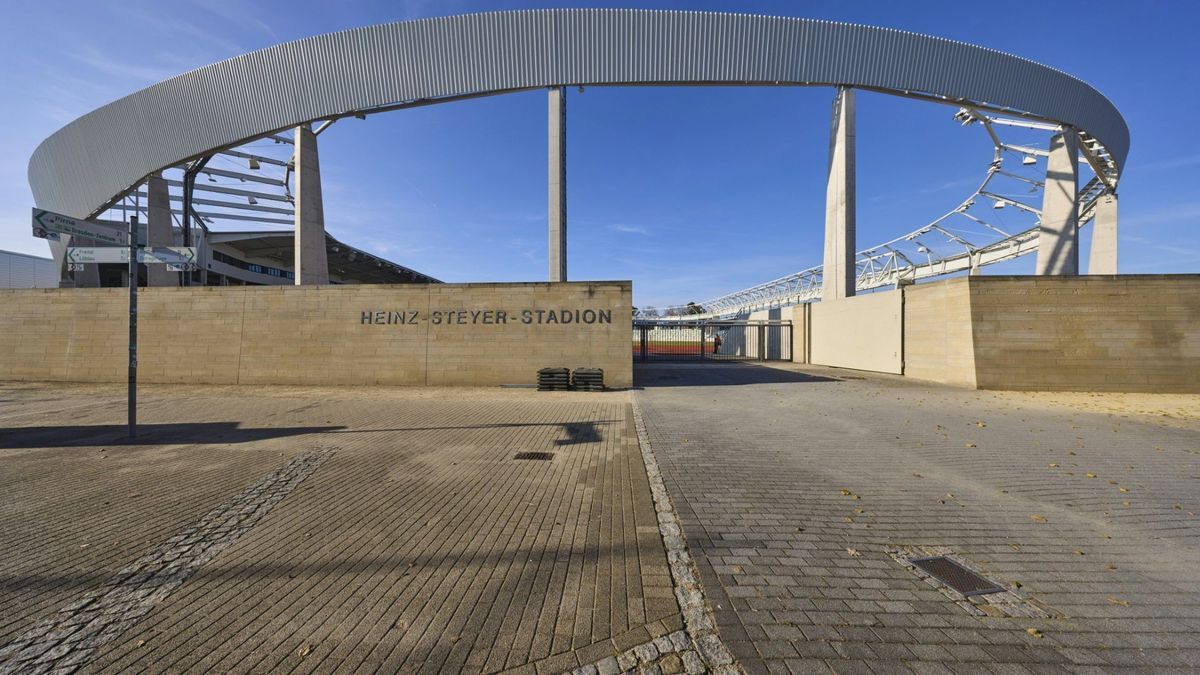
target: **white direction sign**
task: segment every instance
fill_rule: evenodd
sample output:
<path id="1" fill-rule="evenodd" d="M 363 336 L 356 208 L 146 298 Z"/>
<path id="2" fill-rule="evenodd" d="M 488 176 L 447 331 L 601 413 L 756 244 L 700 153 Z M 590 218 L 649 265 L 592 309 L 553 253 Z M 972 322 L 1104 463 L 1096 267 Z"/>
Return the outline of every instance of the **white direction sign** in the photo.
<path id="1" fill-rule="evenodd" d="M 182 266 L 195 265 L 197 247 L 148 247 L 140 250 L 139 262 L 146 264 L 166 264 Z"/>
<path id="2" fill-rule="evenodd" d="M 125 247 L 68 247 L 66 259 L 69 265 L 80 265 L 86 263 L 129 263 L 129 248 Z"/>
<path id="3" fill-rule="evenodd" d="M 146 247 L 138 250 L 138 262 L 145 264 L 167 264 L 170 271 L 191 271 L 196 269 L 196 247 Z M 84 263 L 114 263 L 129 264 L 129 247 L 68 247 L 66 259 L 69 271 L 79 271 Z"/>
<path id="4" fill-rule="evenodd" d="M 33 208 L 32 213 L 32 228 L 34 237 L 54 240 L 58 240 L 62 234 L 80 237 L 86 237 L 101 242 L 118 245 L 128 245 L 128 233 L 120 230 L 84 220 L 77 219 L 57 213 Z"/>

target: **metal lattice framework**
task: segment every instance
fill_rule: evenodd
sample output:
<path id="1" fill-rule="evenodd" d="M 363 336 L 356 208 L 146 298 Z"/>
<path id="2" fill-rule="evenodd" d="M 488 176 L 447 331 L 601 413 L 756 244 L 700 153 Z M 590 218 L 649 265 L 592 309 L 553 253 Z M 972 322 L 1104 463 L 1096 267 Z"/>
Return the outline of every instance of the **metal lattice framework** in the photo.
<path id="1" fill-rule="evenodd" d="M 980 268 L 1033 253 L 1037 251 L 1044 175 L 1040 160 L 1049 154 L 1040 144 L 1021 144 L 1003 140 L 1004 131 L 1016 129 L 1027 133 L 1047 135 L 1063 132 L 1063 126 L 984 113 L 973 108 L 960 108 L 953 118 L 966 126 L 979 125 L 987 134 L 995 150 L 980 185 L 953 209 L 920 227 L 890 241 L 859 251 L 856 256 L 856 290 L 862 292 Z M 699 303 L 638 310 L 638 318 L 695 319 L 740 316 L 752 312 L 819 300 L 822 293 L 822 266 L 816 266 L 774 280 Z M 1094 174 L 1077 193 L 1080 227 L 1093 220 L 1097 200 L 1108 190 L 1114 190 L 1119 176 L 1113 158 L 1084 133 L 1079 132 L 1081 155 Z M 1003 210 L 1015 211 L 1022 225 L 1016 229 L 996 217 Z M 695 304 L 706 311 L 697 315 Z"/>

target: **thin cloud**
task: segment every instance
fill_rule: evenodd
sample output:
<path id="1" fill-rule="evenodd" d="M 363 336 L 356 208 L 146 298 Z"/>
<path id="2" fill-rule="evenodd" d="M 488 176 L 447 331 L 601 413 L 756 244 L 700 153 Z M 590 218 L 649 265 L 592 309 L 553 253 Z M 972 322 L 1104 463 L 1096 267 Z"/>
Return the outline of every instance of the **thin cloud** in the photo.
<path id="1" fill-rule="evenodd" d="M 254 3 L 228 2 L 217 0 L 205 0 L 201 2 L 192 2 L 194 7 L 207 11 L 238 26 L 250 26 L 272 38 L 278 40 L 278 34 L 270 25 L 256 16 Z"/>
<path id="2" fill-rule="evenodd" d="M 621 224 L 615 224 L 610 226 L 610 229 L 624 233 L 637 234 L 645 236 L 649 236 L 649 231 L 644 227 Z"/>
<path id="3" fill-rule="evenodd" d="M 1137 170 L 1141 172 L 1151 172 L 1200 165 L 1200 155 L 1189 156 L 1172 158 L 1140 165 L 1137 165 Z"/>
<path id="4" fill-rule="evenodd" d="M 1121 222 L 1122 227 L 1141 227 L 1188 223 L 1193 224 L 1200 224 L 1200 202 L 1189 202 L 1169 206 L 1153 210 L 1136 212 L 1123 218 Z"/>
<path id="5" fill-rule="evenodd" d="M 148 84 L 169 78 L 173 73 L 163 69 L 119 61 L 114 59 L 90 45 L 79 45 L 72 51 L 66 53 L 69 57 L 101 73 L 111 76 Z"/>

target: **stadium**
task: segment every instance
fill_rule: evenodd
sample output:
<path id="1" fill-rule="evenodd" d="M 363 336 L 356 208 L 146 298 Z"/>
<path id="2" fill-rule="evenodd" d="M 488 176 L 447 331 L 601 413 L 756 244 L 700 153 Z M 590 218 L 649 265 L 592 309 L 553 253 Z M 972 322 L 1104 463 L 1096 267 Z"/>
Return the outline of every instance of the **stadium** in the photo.
<path id="1" fill-rule="evenodd" d="M 224 287 L 247 284 L 303 287 L 407 287 L 426 296 L 425 322 L 438 294 L 463 293 L 472 305 L 450 309 L 451 315 L 489 309 L 515 316 L 535 310 L 610 312 L 615 327 L 628 317 L 634 330 L 632 354 L 627 329 L 595 338 L 600 323 L 539 324 L 546 332 L 510 336 L 524 359 L 478 351 L 462 357 L 471 383 L 526 382 L 545 359 L 606 368 L 619 386 L 632 382 L 630 356 L 785 360 L 893 373 L 970 386 L 1008 388 L 1192 388 L 1197 363 L 1185 346 L 1151 335 L 1148 318 L 1170 321 L 1188 304 L 1194 277 L 1117 277 L 1118 186 L 1130 147 L 1129 127 L 1115 106 L 1092 86 L 1062 71 L 985 47 L 891 29 L 797 18 L 722 13 L 607 9 L 557 9 L 469 14 L 363 27 L 277 45 L 179 75 L 112 102 L 75 120 L 42 142 L 29 161 L 28 177 L 37 208 L 117 230 L 134 214 L 143 218 L 145 245 L 195 247 L 200 263 L 194 272 L 147 264 L 144 283 L 152 287 Z M 626 281 L 612 287 L 611 305 L 592 305 L 600 288 L 569 283 L 566 138 L 568 90 L 628 86 L 824 87 L 831 93 L 822 265 L 686 306 L 634 310 Z M 548 286 L 449 284 L 331 238 L 326 231 L 319 145 L 338 121 L 532 90 L 546 90 Z M 955 207 L 925 224 L 865 246 L 857 238 L 856 95 L 860 91 L 928 102 L 947 110 L 946 120 L 984 135 L 992 150 L 978 183 Z M 118 286 L 128 280 L 121 265 L 63 264 L 71 242 L 65 236 L 51 244 L 66 286 Z M 430 379 L 352 364 L 345 381 L 413 383 Z M 985 267 L 1035 255 L 1034 277 L 983 275 Z M 1010 344 L 1014 334 L 1037 334 L 1037 357 Z M 420 299 L 389 303 L 379 295 L 370 306 L 406 310 Z M 341 344 L 359 339 L 331 326 L 324 338 Z M 1079 231 L 1092 227 L 1091 251 L 1081 253 Z M 1102 367 L 1079 368 L 1100 352 L 1110 355 Z M 513 298 L 508 306 L 486 299 L 488 293 Z M 369 308 L 350 307 L 351 324 Z M 271 376 L 290 382 L 283 364 Z M 427 357 L 422 373 L 438 369 Z"/>

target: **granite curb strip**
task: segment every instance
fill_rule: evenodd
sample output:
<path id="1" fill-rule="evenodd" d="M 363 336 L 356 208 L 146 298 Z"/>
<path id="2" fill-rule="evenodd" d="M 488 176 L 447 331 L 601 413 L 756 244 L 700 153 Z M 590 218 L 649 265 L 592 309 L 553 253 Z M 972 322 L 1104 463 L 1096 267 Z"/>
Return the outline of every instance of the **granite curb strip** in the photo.
<path id="1" fill-rule="evenodd" d="M 631 393 L 631 410 L 657 516 L 659 530 L 667 555 L 676 597 L 683 614 L 685 630 L 661 637 L 600 661 L 568 671 L 574 675 L 614 675 L 618 673 L 638 672 L 653 675 L 664 673 L 717 673 L 723 675 L 739 674 L 743 672 L 718 634 L 715 619 L 705 598 L 699 576 L 687 547 L 679 519 L 668 494 L 648 436 L 636 395 Z"/>
<path id="2" fill-rule="evenodd" d="M 336 448 L 321 448 L 297 456 L 278 469 L 210 511 L 189 527 L 153 549 L 119 571 L 100 587 L 84 594 L 33 626 L 0 649 L 0 675 L 55 673 L 70 673 L 87 664 L 95 650 L 115 639 L 163 601 L 203 565 L 217 556 L 258 523 L 263 517 L 336 452 Z"/>

